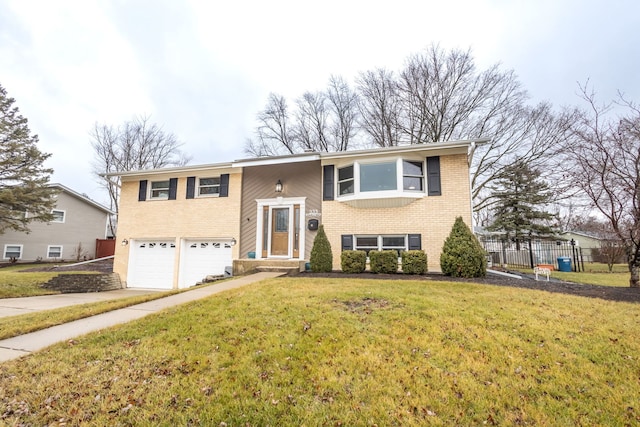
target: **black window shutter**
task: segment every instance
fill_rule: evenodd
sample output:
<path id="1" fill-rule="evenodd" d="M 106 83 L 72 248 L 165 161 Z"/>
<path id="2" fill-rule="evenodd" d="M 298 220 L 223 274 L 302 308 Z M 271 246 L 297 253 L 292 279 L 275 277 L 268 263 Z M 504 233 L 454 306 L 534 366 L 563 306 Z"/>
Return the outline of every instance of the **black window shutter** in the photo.
<path id="1" fill-rule="evenodd" d="M 178 179 L 176 178 L 170 178 L 169 185 L 169 194 L 168 199 L 171 200 L 176 200 L 177 192 L 177 185 Z"/>
<path id="2" fill-rule="evenodd" d="M 327 165 L 323 167 L 323 200 L 334 200 L 334 165 Z"/>
<path id="3" fill-rule="evenodd" d="M 440 165 L 439 156 L 432 157 L 427 157 L 427 178 L 428 196 L 437 196 L 441 195 L 441 182 Z"/>
<path id="4" fill-rule="evenodd" d="M 196 177 L 187 177 L 187 182 L 186 199 L 193 199 L 195 195 L 195 183 Z"/>
<path id="5" fill-rule="evenodd" d="M 144 201 L 146 200 L 147 188 L 147 180 L 141 180 L 139 183 L 139 191 L 138 200 L 140 201 Z"/>
<path id="6" fill-rule="evenodd" d="M 408 237 L 408 249 L 411 250 L 421 250 L 421 234 L 409 234 Z"/>
<path id="7" fill-rule="evenodd" d="M 353 236 L 351 235 L 343 235 L 341 236 L 342 246 L 342 251 L 351 250 L 353 250 Z"/>
<path id="8" fill-rule="evenodd" d="M 229 183 L 229 174 L 222 174 L 220 177 L 220 188 L 219 197 L 228 197 Z"/>

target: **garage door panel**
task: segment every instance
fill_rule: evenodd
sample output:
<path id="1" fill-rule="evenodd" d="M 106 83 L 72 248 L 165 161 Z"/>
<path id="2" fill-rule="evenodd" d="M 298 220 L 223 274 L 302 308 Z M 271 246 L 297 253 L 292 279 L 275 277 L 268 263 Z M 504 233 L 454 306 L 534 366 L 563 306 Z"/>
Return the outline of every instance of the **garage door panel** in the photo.
<path id="1" fill-rule="evenodd" d="M 181 256 L 180 283 L 180 287 L 187 287 L 192 286 L 201 281 L 208 275 L 223 275 L 225 271 L 225 267 L 232 265 L 232 248 L 229 242 L 211 240 L 185 241 L 183 252 Z"/>
<path id="2" fill-rule="evenodd" d="M 176 248 L 174 241 L 162 240 L 153 241 L 145 240 L 139 240 L 132 243 L 127 287 L 151 288 L 162 289 L 171 289 L 173 286 L 174 264 Z"/>

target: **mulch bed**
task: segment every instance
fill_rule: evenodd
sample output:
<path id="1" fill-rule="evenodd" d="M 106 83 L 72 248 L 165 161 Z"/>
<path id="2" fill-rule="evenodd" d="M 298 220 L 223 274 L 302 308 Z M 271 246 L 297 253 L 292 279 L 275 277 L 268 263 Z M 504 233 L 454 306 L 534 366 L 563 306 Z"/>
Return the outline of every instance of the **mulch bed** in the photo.
<path id="1" fill-rule="evenodd" d="M 317 273 L 305 272 L 300 274 L 300 277 L 352 278 L 357 279 L 402 280 L 446 281 L 475 283 L 531 289 L 608 300 L 635 303 L 640 303 L 640 288 L 600 286 L 567 282 L 551 279 L 548 283 L 545 278 L 538 281 L 525 275 L 522 279 L 517 279 L 490 273 L 484 278 L 478 278 L 470 279 L 449 277 L 438 273 L 428 273 L 424 275 L 382 274 L 365 273 L 359 274 L 345 274 L 340 272 L 324 273 Z"/>
<path id="2" fill-rule="evenodd" d="M 25 272 L 58 272 L 81 271 L 87 271 L 101 273 L 113 273 L 113 259 L 109 260 L 106 260 L 72 266 L 61 265 L 56 267 L 57 264 L 51 263 L 44 263 L 40 266 L 22 270 Z"/>

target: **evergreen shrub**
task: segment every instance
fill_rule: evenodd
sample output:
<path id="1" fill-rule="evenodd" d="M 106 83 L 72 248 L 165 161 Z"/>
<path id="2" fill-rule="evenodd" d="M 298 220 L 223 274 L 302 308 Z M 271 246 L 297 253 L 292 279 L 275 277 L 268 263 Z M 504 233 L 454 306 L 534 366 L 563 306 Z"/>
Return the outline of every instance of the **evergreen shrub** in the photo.
<path id="1" fill-rule="evenodd" d="M 402 258 L 402 270 L 404 274 L 421 275 L 425 274 L 428 270 L 427 265 L 427 256 L 425 252 L 421 250 L 410 250 L 408 251 L 403 251 L 401 256 Z"/>
<path id="2" fill-rule="evenodd" d="M 486 274 L 486 258 L 484 250 L 475 236 L 464 222 L 461 217 L 457 217 L 453 226 L 450 234 L 445 241 L 440 258 L 440 265 L 443 274 L 454 277 L 464 277 L 468 278 L 479 277 L 484 277 Z"/>
<path id="3" fill-rule="evenodd" d="M 370 265 L 370 269 L 372 273 L 388 274 L 393 274 L 397 273 L 398 267 L 398 255 L 397 251 L 393 250 L 373 251 L 373 250 L 369 252 Z"/>
<path id="4" fill-rule="evenodd" d="M 330 243 L 324 231 L 323 225 L 320 225 L 316 234 L 310 256 L 310 263 L 311 271 L 316 273 L 321 272 L 331 272 L 333 267 L 333 261 Z"/>
<path id="5" fill-rule="evenodd" d="M 365 271 L 366 267 L 366 252 L 358 250 L 346 250 L 341 253 L 341 269 L 343 273 L 347 273 L 351 274 L 356 273 L 361 273 Z"/>

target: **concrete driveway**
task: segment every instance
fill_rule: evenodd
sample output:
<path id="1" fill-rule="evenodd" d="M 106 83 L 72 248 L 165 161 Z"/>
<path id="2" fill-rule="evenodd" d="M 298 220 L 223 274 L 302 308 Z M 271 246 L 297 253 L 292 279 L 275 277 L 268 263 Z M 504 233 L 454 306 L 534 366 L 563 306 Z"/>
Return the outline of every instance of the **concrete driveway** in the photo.
<path id="1" fill-rule="evenodd" d="M 0 299 L 0 317 L 5 317 L 54 309 L 81 304 L 105 301 L 155 293 L 164 291 L 149 289 L 121 289 L 119 290 L 102 292 L 62 294 L 28 297 Z"/>

